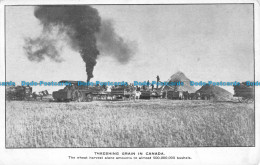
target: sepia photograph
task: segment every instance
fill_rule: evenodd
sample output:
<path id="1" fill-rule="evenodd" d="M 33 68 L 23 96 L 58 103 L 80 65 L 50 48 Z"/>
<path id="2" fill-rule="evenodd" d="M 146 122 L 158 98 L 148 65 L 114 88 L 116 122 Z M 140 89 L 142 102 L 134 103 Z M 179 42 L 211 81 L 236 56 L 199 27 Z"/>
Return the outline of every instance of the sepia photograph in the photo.
<path id="1" fill-rule="evenodd" d="M 5 81 L 1 84 L 5 90 L 5 149 L 42 148 L 178 148 L 233 147 L 255 147 L 255 88 L 260 84 L 255 77 L 255 52 L 254 3 L 211 3 L 191 4 L 71 4 L 9 5 L 4 6 L 5 46 Z"/>

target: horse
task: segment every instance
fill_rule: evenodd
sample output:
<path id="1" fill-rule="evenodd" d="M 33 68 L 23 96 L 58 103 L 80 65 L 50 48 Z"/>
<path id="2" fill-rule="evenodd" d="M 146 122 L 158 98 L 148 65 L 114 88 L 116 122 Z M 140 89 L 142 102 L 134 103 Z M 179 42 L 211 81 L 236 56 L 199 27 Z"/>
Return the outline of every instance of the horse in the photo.
<path id="1" fill-rule="evenodd" d="M 188 91 L 184 92 L 183 93 L 183 98 L 184 100 L 188 100 L 189 99 L 189 95 Z"/>

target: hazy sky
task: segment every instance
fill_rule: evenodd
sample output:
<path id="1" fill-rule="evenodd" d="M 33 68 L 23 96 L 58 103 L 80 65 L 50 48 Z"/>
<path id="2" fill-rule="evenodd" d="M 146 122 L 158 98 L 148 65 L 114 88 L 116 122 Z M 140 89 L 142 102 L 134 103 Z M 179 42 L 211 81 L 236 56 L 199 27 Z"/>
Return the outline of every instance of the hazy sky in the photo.
<path id="1" fill-rule="evenodd" d="M 155 80 L 156 75 L 160 75 L 162 81 L 168 80 L 171 75 L 178 71 L 182 71 L 189 79 L 196 81 L 240 81 L 253 80 L 254 70 L 253 37 L 253 5 L 246 4 L 222 5 L 93 5 L 92 7 L 97 8 L 102 19 L 111 19 L 114 21 L 116 32 L 125 39 L 137 42 L 138 48 L 135 55 L 129 63 L 122 65 L 112 58 L 101 54 L 94 69 L 94 77 L 91 81 L 101 80 L 102 81 L 126 81 L 130 82 L 134 81 Z M 55 63 L 48 59 L 40 63 L 32 62 L 28 60 L 23 49 L 25 37 L 35 37 L 39 35 L 42 30 L 38 20 L 34 16 L 34 6 L 7 6 L 6 11 L 6 58 L 7 80 L 10 80 L 19 82 L 23 80 L 28 81 L 57 81 L 65 79 L 74 80 L 86 80 L 85 65 L 78 52 L 72 51 L 68 46 L 63 49 L 62 56 L 65 61 L 61 63 Z M 45 88 L 51 90 L 49 86 Z M 230 87 L 229 91 L 233 91 Z"/>

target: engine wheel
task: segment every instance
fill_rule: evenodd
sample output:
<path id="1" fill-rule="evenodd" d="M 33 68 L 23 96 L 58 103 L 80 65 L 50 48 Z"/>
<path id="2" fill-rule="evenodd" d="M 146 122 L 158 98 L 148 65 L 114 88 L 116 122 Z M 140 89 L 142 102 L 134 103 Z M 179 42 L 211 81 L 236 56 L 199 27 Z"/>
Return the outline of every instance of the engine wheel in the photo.
<path id="1" fill-rule="evenodd" d="M 87 102 L 89 102 L 93 101 L 93 97 L 92 94 L 87 94 L 86 99 Z"/>
<path id="2" fill-rule="evenodd" d="M 72 97 L 73 95 L 72 99 L 73 101 L 82 102 L 83 100 L 83 96 L 81 92 L 77 90 L 74 91 Z"/>

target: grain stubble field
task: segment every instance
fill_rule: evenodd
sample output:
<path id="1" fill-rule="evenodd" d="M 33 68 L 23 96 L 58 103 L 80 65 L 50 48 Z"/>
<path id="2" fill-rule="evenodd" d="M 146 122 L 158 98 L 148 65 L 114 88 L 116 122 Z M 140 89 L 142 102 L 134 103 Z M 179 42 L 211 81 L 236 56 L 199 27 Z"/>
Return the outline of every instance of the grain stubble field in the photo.
<path id="1" fill-rule="evenodd" d="M 96 101 L 88 103 L 78 103 L 74 102 L 68 103 L 16 101 L 6 102 L 6 148 L 26 148 L 49 147 L 149 147 L 238 147 L 254 146 L 254 104 L 204 101 L 202 100 L 188 100 L 184 101 L 168 100 L 139 100 L 137 101 Z"/>

